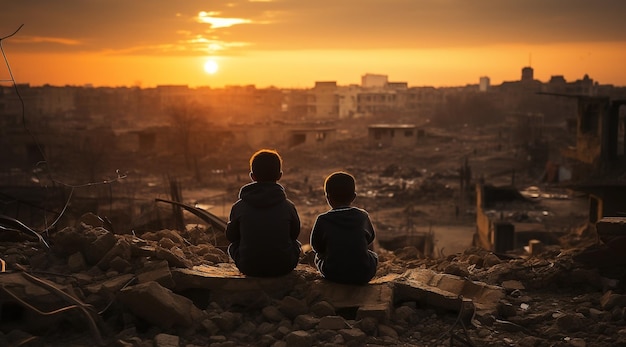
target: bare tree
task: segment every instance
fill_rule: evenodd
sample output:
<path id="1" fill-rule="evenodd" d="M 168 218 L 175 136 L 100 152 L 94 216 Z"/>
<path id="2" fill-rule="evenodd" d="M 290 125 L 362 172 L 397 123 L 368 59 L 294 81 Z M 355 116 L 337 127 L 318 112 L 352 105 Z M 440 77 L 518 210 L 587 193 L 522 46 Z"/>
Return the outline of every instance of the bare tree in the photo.
<path id="1" fill-rule="evenodd" d="M 196 172 L 196 175 L 199 179 L 199 171 L 197 165 L 198 158 L 201 154 L 203 140 L 202 135 L 209 127 L 208 117 L 209 111 L 206 107 L 202 107 L 196 102 L 181 101 L 166 108 L 166 113 L 170 121 L 171 126 L 184 158 L 186 168 L 191 171 L 192 165 Z"/>

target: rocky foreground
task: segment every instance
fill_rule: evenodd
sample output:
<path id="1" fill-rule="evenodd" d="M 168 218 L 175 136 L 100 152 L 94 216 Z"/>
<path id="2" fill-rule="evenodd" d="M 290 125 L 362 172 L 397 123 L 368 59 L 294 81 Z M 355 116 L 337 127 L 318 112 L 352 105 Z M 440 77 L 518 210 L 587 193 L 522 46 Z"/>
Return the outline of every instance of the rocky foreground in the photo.
<path id="1" fill-rule="evenodd" d="M 534 254 L 498 254 L 474 248 L 442 259 L 424 259 L 416 249 L 409 247 L 393 251 L 378 250 L 381 263 L 376 277 L 368 286 L 346 286 L 327 282 L 309 265 L 310 254 L 303 255 L 301 265 L 290 275 L 272 279 L 246 278 L 239 273 L 222 250 L 213 246 L 216 236 L 209 231 L 197 229 L 182 232 L 163 230 L 136 235 L 119 235 L 109 232 L 93 218 L 85 218 L 76 227 L 63 229 L 51 235 L 47 243 L 34 241 L 22 233 L 0 232 L 0 257 L 2 264 L 0 275 L 0 346 L 274 346 L 590 346 L 626 346 L 626 304 L 624 266 L 619 257 L 605 259 L 597 254 L 610 254 L 583 230 L 567 236 L 560 246 L 549 246 Z"/>

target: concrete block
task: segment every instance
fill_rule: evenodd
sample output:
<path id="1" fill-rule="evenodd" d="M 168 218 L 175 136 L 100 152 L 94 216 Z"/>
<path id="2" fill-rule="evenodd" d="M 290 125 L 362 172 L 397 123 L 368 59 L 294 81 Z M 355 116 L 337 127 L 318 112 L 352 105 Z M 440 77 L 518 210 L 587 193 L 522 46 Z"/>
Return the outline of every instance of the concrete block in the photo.
<path id="1" fill-rule="evenodd" d="M 349 324 L 345 320 L 342 316 L 327 316 L 321 318 L 318 324 L 317 328 L 321 330 L 325 329 L 332 330 L 337 330 L 350 328 Z"/>
<path id="2" fill-rule="evenodd" d="M 168 262 L 164 260 L 146 264 L 140 273 L 137 274 L 139 284 L 140 283 L 144 283 L 154 281 L 158 283 L 167 288 L 171 289 L 175 286 L 170 269 Z"/>
<path id="3" fill-rule="evenodd" d="M 356 315 L 356 319 L 359 320 L 369 317 L 374 318 L 380 323 L 386 322 L 390 320 L 391 312 L 390 303 L 382 303 L 378 304 L 371 304 L 362 306 L 358 308 Z"/>
<path id="4" fill-rule="evenodd" d="M 136 315 L 149 322 L 162 328 L 167 329 L 175 326 L 184 327 L 188 327 L 202 322 L 203 312 L 194 305 L 191 300 L 183 296 L 176 294 L 155 282 L 149 282 L 123 288 L 119 293 L 119 299 L 128 309 Z"/>
<path id="5" fill-rule="evenodd" d="M 322 280 L 315 283 L 315 288 L 320 292 L 320 299 L 329 302 L 335 309 L 348 308 L 371 307 L 393 304 L 393 288 L 388 284 L 349 285 L 344 284 L 340 284 Z"/>
<path id="6" fill-rule="evenodd" d="M 626 217 L 604 217 L 596 222 L 595 224 L 598 236 L 604 243 L 609 243 L 613 239 L 617 237 L 626 236 Z"/>
<path id="7" fill-rule="evenodd" d="M 473 281 L 449 274 L 440 274 L 430 270 L 424 269 L 410 269 L 403 276 L 394 280 L 394 296 L 397 301 L 416 301 L 428 305 L 454 311 L 464 310 L 465 312 L 482 311 L 496 312 L 496 304 L 505 294 L 504 289 L 500 287 L 486 284 L 481 282 Z"/>

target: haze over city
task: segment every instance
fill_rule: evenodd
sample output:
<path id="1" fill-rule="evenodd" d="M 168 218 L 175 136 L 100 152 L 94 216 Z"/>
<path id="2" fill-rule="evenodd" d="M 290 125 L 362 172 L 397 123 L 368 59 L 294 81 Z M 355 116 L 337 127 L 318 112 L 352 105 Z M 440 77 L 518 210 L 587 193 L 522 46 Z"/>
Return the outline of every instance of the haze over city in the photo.
<path id="1" fill-rule="evenodd" d="M 234 0 L 227 2 L 208 2 L 195 0 L 182 2 L 140 0 L 131 2 L 116 0 L 100 2 L 30 0 L 5 2 L 0 13 L 0 37 L 6 37 L 20 28 L 15 35 L 1 42 L 16 82 L 34 85 L 154 86 L 168 84 L 216 87 L 253 84 L 258 87 L 309 88 L 317 81 L 331 80 L 341 84 L 357 83 L 364 73 L 388 74 L 390 80 L 407 82 L 411 86 L 452 86 L 477 83 L 480 76 L 489 76 L 493 84 L 519 79 L 519 66 L 533 66 L 537 80 L 548 81 L 551 75 L 562 75 L 569 81 L 578 79 L 587 74 L 602 84 L 626 85 L 626 70 L 621 67 L 626 58 L 626 23 L 623 19 L 626 3 L 620 0 L 585 1 L 581 0 L 527 1 L 482 0 L 469 2 L 460 0 L 437 1 L 421 0 L 315 1 Z M 0 78 L 5 83 L 10 77 L 9 68 L 2 63 L 0 67 Z"/>

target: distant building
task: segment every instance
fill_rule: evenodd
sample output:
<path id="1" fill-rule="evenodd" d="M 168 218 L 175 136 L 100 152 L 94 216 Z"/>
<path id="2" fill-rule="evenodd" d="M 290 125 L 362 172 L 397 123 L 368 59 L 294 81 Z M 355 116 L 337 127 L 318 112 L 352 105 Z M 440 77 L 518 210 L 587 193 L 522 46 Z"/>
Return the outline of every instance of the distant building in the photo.
<path id="1" fill-rule="evenodd" d="M 614 228 L 605 219 L 618 218 L 618 224 L 623 225 L 623 219 L 626 214 L 626 183 L 624 179 L 624 173 L 626 169 L 626 99 L 614 100 L 608 97 L 592 97 L 576 95 L 578 106 L 578 115 L 576 123 L 576 145 L 562 150 L 563 156 L 567 159 L 567 163 L 572 169 L 572 175 L 569 187 L 573 190 L 586 193 L 589 199 L 589 214 L 588 221 L 590 225 L 594 225 L 599 237 L 604 241 L 600 226 L 608 227 L 609 234 Z"/>
<path id="2" fill-rule="evenodd" d="M 522 71 L 521 81 L 533 81 L 534 79 L 534 69 L 531 67 L 524 67 L 523 66 Z"/>
<path id="3" fill-rule="evenodd" d="M 406 82 L 388 82 L 387 84 L 387 88 L 394 90 L 407 90 L 408 88 L 408 83 Z"/>
<path id="4" fill-rule="evenodd" d="M 479 82 L 479 91 L 482 92 L 486 92 L 489 90 L 490 84 L 490 78 L 486 76 L 482 76 L 484 77 L 480 77 Z"/>
<path id="5" fill-rule="evenodd" d="M 403 110 L 408 113 L 418 115 L 425 118 L 434 118 L 438 108 L 439 110 L 445 104 L 446 98 L 446 94 L 433 87 L 413 87 L 405 91 L 398 92 L 398 103 Z"/>
<path id="6" fill-rule="evenodd" d="M 366 74 L 361 77 L 361 87 L 366 88 L 383 88 L 387 86 L 388 82 L 388 76 L 386 75 L 374 74 Z"/>
<path id="7" fill-rule="evenodd" d="M 307 115 L 309 119 L 325 120 L 328 119 L 337 119 L 339 116 L 339 100 L 338 89 L 336 81 L 325 81 L 323 82 L 316 82 L 314 88 L 309 92 L 308 105 L 308 111 Z"/>
<path id="8" fill-rule="evenodd" d="M 339 118 L 342 119 L 352 117 L 357 115 L 357 99 L 360 92 L 360 87 L 356 85 L 350 85 L 350 86 L 339 88 Z"/>
<path id="9" fill-rule="evenodd" d="M 330 127 L 314 127 L 312 128 L 298 128 L 290 130 L 288 136 L 288 146 L 292 147 L 300 145 L 319 146 L 322 146 L 334 141 L 336 133 L 336 128 Z"/>
<path id="10" fill-rule="evenodd" d="M 576 182 L 595 177 L 601 177 L 612 171 L 626 168 L 626 129 L 626 114 L 619 111 L 626 106 L 626 100 L 612 100 L 607 97 L 590 97 L 578 96 L 578 111 L 576 145 L 562 151 L 563 156 L 570 159 L 570 163 L 573 167 L 573 178 Z"/>
<path id="11" fill-rule="evenodd" d="M 281 111 L 284 115 L 283 120 L 292 121 L 301 121 L 305 119 L 309 108 L 308 103 L 309 91 L 302 89 L 291 89 L 283 91 L 283 98 L 281 106 Z"/>
<path id="12" fill-rule="evenodd" d="M 360 114 L 373 115 L 380 114 L 384 114 L 395 111 L 398 107 L 396 91 L 390 90 L 373 90 L 371 91 L 364 91 L 359 93 L 357 97 L 357 112 Z"/>
<path id="13" fill-rule="evenodd" d="M 392 147 L 415 146 L 417 143 L 418 136 L 424 135 L 414 124 L 373 124 L 368 126 L 368 138 L 370 146 L 377 148 L 386 147 Z"/>

